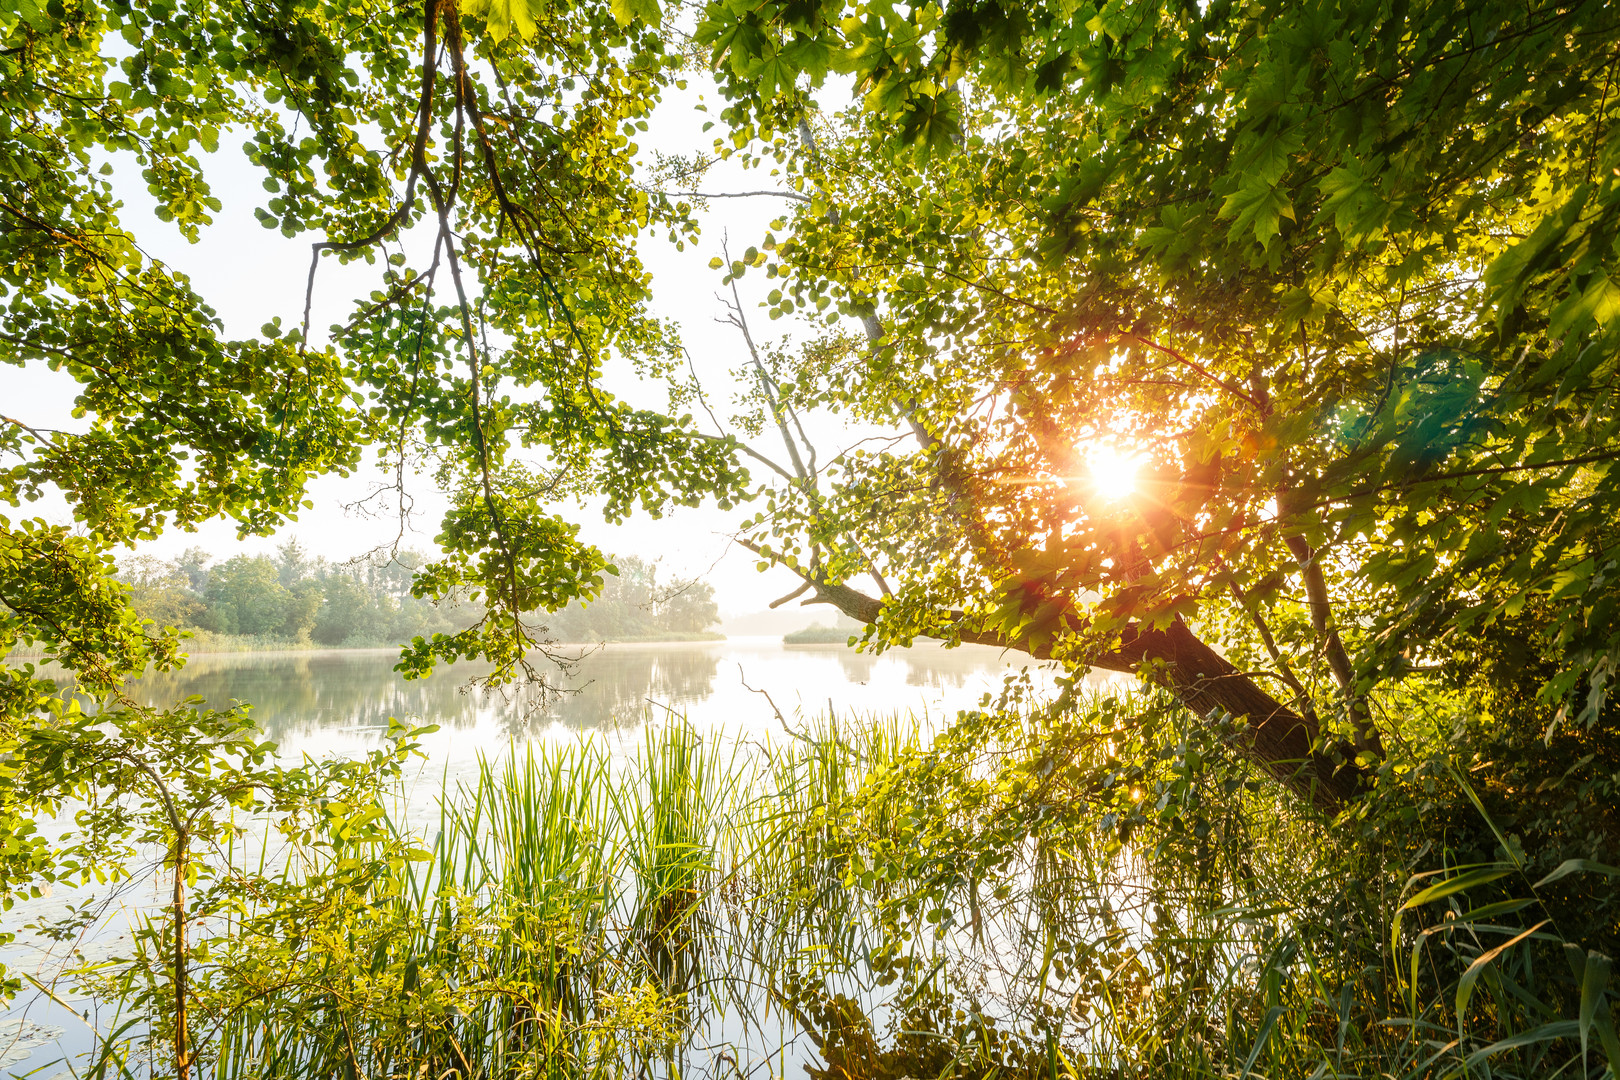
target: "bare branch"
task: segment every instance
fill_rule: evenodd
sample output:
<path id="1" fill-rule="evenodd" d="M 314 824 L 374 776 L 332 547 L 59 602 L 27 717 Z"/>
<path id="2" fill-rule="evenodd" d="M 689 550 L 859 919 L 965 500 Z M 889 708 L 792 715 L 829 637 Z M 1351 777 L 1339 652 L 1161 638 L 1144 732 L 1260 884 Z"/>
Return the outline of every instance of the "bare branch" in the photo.
<path id="1" fill-rule="evenodd" d="M 699 403 L 716 427 L 718 432 L 722 437 L 727 434 L 725 427 L 718 419 L 708 404 L 690 353 L 683 344 L 682 353 L 686 357 Z"/>
<path id="2" fill-rule="evenodd" d="M 813 587 L 813 582 L 806 581 L 793 591 L 771 602 L 767 607 L 773 610 L 790 602 L 809 590 Z"/>
<path id="3" fill-rule="evenodd" d="M 800 480 L 808 484 L 811 479 L 784 417 L 780 400 L 774 392 L 771 378 L 763 363 L 746 321 L 736 283 L 734 279 L 730 285 L 733 299 L 728 305 L 732 309 L 728 320 L 742 333 L 768 407 L 776 423 L 794 468 Z M 730 263 L 729 244 L 723 241 L 723 249 L 727 262 Z"/>
<path id="4" fill-rule="evenodd" d="M 812 201 L 810 197 L 798 192 L 773 190 L 763 190 L 723 193 L 717 193 L 693 191 L 666 191 L 648 188 L 641 188 L 648 194 L 670 197 L 681 197 L 703 199 L 723 199 L 757 197 L 777 197 L 807 203 Z"/>
<path id="5" fill-rule="evenodd" d="M 730 436 L 719 436 L 701 432 L 691 432 L 694 437 L 710 442 L 720 442 L 733 441 L 744 454 L 764 465 L 782 477 L 790 483 L 797 483 L 797 478 L 778 464 L 739 440 L 735 440 Z"/>

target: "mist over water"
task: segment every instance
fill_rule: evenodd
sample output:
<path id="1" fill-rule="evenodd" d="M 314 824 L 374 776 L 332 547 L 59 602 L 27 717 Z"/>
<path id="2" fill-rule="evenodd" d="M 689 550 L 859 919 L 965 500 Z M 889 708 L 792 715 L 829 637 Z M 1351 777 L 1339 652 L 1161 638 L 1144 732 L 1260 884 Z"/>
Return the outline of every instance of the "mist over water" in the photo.
<path id="1" fill-rule="evenodd" d="M 1005 679 L 1028 669 L 1036 687 L 1050 689 L 1054 673 L 1023 656 L 977 646 L 948 649 L 931 643 L 874 655 L 839 646 L 785 646 L 775 638 L 746 638 L 714 642 L 609 645 L 592 650 L 572 647 L 570 666 L 538 665 L 555 690 L 487 689 L 473 683 L 489 666 L 465 664 L 440 669 L 427 679 L 408 681 L 393 669 L 397 654 L 389 650 L 202 655 L 175 672 L 148 674 L 129 688 L 139 702 L 164 708 L 194 695 L 216 709 L 245 701 L 262 732 L 285 754 L 355 754 L 377 745 L 392 717 L 413 725 L 437 725 L 440 730 L 422 740 L 428 759 L 455 772 L 481 754 L 499 753 L 512 742 L 593 732 L 617 739 L 646 721 L 680 714 L 701 728 L 753 733 L 779 726 L 776 710 L 787 719 L 821 713 L 914 713 L 940 720 L 1001 691 Z"/>

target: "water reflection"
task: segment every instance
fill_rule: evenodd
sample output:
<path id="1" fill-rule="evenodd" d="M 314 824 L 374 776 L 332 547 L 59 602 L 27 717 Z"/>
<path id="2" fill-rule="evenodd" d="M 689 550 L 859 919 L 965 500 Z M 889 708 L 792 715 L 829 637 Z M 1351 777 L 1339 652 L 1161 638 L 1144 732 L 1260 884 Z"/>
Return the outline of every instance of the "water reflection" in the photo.
<path id="1" fill-rule="evenodd" d="M 131 687 L 132 696 L 146 705 L 167 706 L 194 695 L 216 709 L 237 701 L 249 703 L 264 735 L 288 752 L 349 753 L 375 744 L 391 718 L 442 728 L 424 745 L 434 763 L 453 764 L 556 729 L 618 731 L 668 708 L 705 727 L 747 728 L 775 725 L 775 712 L 913 712 L 939 717 L 976 703 L 984 693 L 999 690 L 1004 676 L 1029 664 L 1028 658 L 976 646 L 950 650 L 927 644 L 874 656 L 842 647 L 784 647 L 778 639 L 741 639 L 722 642 L 612 645 L 581 656 L 570 672 L 553 672 L 563 692 L 541 699 L 529 694 L 481 690 L 470 682 L 489 668 L 465 664 L 437 671 L 429 679 L 407 681 L 392 669 L 396 656 L 391 650 L 199 655 L 178 672 L 150 674 Z M 1038 684 L 1051 674 L 1034 668 Z"/>
<path id="2" fill-rule="evenodd" d="M 323 730 L 387 728 L 390 717 L 416 717 L 451 728 L 472 728 L 478 720 L 475 701 L 463 691 L 464 678 L 439 675 L 425 680 L 407 681 L 391 669 L 395 654 L 387 651 L 338 653 L 224 654 L 197 656 L 176 672 L 148 674 L 131 688 L 131 696 L 144 704 L 166 707 L 190 696 L 202 697 L 209 707 L 222 708 L 236 701 L 252 704 L 255 720 L 268 739 L 281 743 L 299 740 Z"/>
<path id="3" fill-rule="evenodd" d="M 392 820 L 428 839 L 440 825 L 438 799 L 446 789 L 475 778 L 481 753 L 499 758 L 515 740 L 572 738 L 586 730 L 615 750 L 640 739 L 639 725 L 670 710 L 686 715 L 704 734 L 717 733 L 745 755 L 766 738 L 786 738 L 776 717 L 823 712 L 908 713 L 939 719 L 976 702 L 1029 660 L 982 647 L 947 650 L 929 644 L 872 657 L 840 646 L 784 647 L 778 639 L 736 639 L 722 642 L 609 646 L 584 656 L 564 682 L 567 692 L 545 701 L 480 692 L 468 683 L 488 668 L 463 664 L 411 682 L 394 672 L 394 651 L 197 655 L 180 671 L 147 675 L 128 690 L 141 703 L 166 708 L 193 696 L 216 708 L 247 701 L 265 738 L 278 743 L 284 756 L 354 754 L 376 747 L 391 718 L 440 726 L 420 742 L 424 760 L 408 766 Z M 128 953 L 127 919 L 122 913 L 87 937 L 65 946 L 26 936 L 0 950 L 0 960 L 18 969 L 58 978 L 66 966 Z M 71 1034 L 50 1045 L 52 1053 L 89 1051 L 88 1030 L 77 1015 L 38 996 L 23 1005 L 42 1021 Z M 8 930 L 62 915 L 66 901 L 82 902 L 83 892 L 67 888 L 56 895 L 22 899 L 5 915 Z M 160 878 L 143 878 L 125 888 L 123 912 L 155 911 L 163 896 Z M 266 841 L 256 825 L 242 839 L 247 851 Z M 1050 672 L 1035 671 L 1036 685 L 1050 685 Z M 115 1022 L 86 1016 L 104 1030 Z"/>
<path id="4" fill-rule="evenodd" d="M 621 725 L 639 719 L 650 701 L 684 705 L 703 701 L 711 695 L 720 657 L 716 649 L 672 646 L 661 648 L 607 648 L 583 658 L 574 677 L 565 680 L 565 689 L 545 711 L 546 716 L 574 729 L 589 729 Z"/>

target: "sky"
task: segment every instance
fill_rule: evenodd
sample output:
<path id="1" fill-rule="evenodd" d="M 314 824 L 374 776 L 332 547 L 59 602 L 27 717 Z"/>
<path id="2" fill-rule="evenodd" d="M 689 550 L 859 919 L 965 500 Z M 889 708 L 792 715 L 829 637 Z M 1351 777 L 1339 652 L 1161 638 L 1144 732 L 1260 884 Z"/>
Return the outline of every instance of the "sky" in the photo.
<path id="1" fill-rule="evenodd" d="M 249 337 L 276 315 L 286 327 L 300 323 L 312 237 L 289 239 L 258 224 L 252 210 L 268 198 L 259 176 L 234 149 L 224 144 L 207 165 L 212 186 L 223 207 L 195 245 L 151 214 L 151 200 L 125 163 L 117 162 L 123 222 L 155 257 L 191 277 L 194 286 L 218 310 L 228 337 Z M 780 198 L 715 199 L 701 216 L 702 238 L 682 252 L 660 236 L 643 236 L 640 255 L 653 276 L 651 314 L 676 321 L 713 408 L 723 416 L 734 387 L 727 373 L 746 358 L 739 332 L 716 321 L 725 309 L 718 297 L 723 273 L 707 267 L 728 234 L 735 252 L 755 243 L 789 204 Z M 754 556 L 732 545 L 724 533 L 739 516 L 709 507 L 684 509 L 657 521 L 639 513 L 620 526 L 607 525 L 593 508 L 563 505 L 558 512 L 582 525 L 581 536 L 609 553 L 657 560 L 670 575 L 701 576 L 713 584 L 723 614 L 756 612 L 798 584 L 787 570 L 756 571 Z M 274 537 L 238 540 L 231 522 L 215 520 L 190 533 L 173 530 L 138 550 L 166 559 L 195 544 L 221 558 L 272 551 L 292 537 L 313 554 L 343 560 L 392 541 L 399 527 L 393 513 L 372 519 L 343 509 L 370 494 L 383 477 L 368 465 L 354 476 L 318 478 L 306 494 L 315 505 Z M 696 109 L 702 94 L 718 109 L 718 94 L 699 76 L 683 91 L 672 91 L 658 108 L 641 143 L 643 157 L 711 149 L 713 136 L 701 130 L 707 116 Z M 4 369 L 6 411 L 41 426 L 78 427 L 69 415 L 76 383 L 41 366 Z M 352 298 L 374 289 L 379 268 L 360 263 L 344 267 L 327 258 L 318 272 L 311 325 L 317 332 L 346 316 Z M 403 545 L 430 552 L 443 503 L 429 479 L 420 476 L 409 486 L 418 512 Z M 722 162 L 704 179 L 704 191 L 756 190 L 775 186 L 765 173 Z M 641 384 L 626 370 L 610 370 L 604 388 L 634 404 L 663 408 L 667 402 L 663 386 Z M 786 331 L 787 323 L 770 324 L 748 287 L 764 282 L 744 279 L 741 286 L 756 340 Z M 64 503 L 42 502 L 22 507 L 19 514 L 65 523 L 72 519 Z M 827 430 L 830 443 L 846 438 L 842 432 Z"/>

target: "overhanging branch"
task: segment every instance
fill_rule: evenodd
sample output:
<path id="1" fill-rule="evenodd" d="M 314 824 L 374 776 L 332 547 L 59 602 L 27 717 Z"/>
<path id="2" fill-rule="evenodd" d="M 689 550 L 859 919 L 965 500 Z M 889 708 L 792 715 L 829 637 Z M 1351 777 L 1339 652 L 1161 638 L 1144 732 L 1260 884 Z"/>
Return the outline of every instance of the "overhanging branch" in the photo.
<path id="1" fill-rule="evenodd" d="M 1346 747 L 1325 751 L 1317 745 L 1321 734 L 1318 723 L 1279 702 L 1251 678 L 1226 661 L 1178 619 L 1162 630 L 1132 623 L 1123 629 L 1112 647 L 1085 658 L 1089 666 L 1150 678 L 1176 696 L 1188 709 L 1210 720 L 1225 714 L 1249 721 L 1237 741 L 1240 751 L 1268 773 L 1324 811 L 1335 812 L 1359 793 L 1366 777 L 1353 762 L 1354 749 Z M 824 603 L 869 626 L 879 619 L 884 602 L 841 583 L 818 581 L 802 571 L 798 574 L 815 593 L 806 603 Z M 1051 645 L 991 632 L 963 629 L 956 635 L 961 642 L 1024 652 L 1037 659 L 1052 659 Z M 754 544 L 740 539 L 742 545 L 763 555 Z"/>

